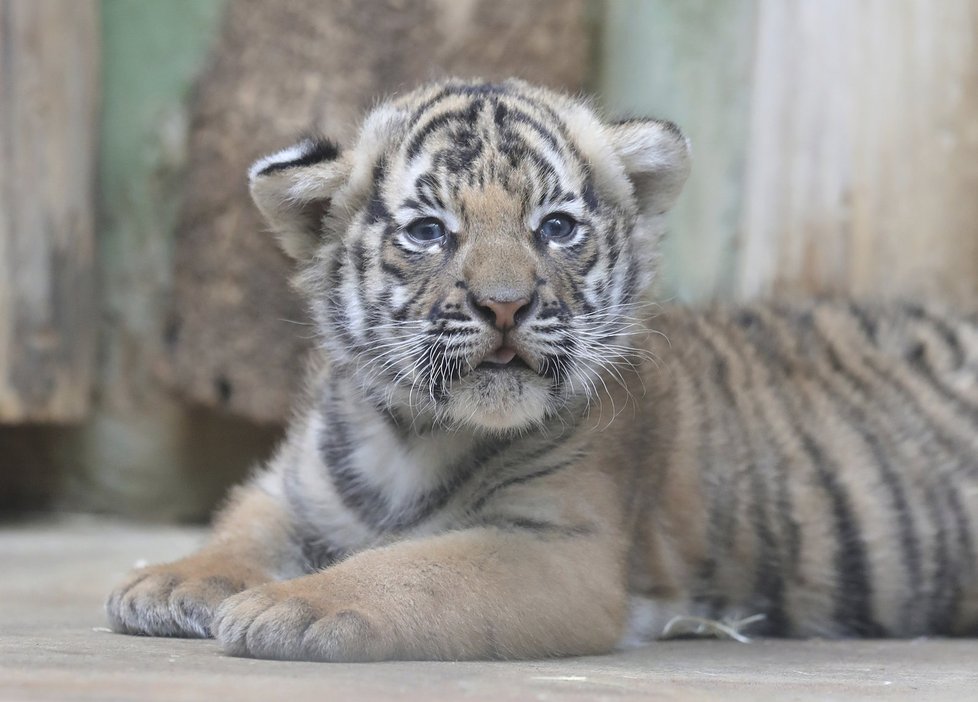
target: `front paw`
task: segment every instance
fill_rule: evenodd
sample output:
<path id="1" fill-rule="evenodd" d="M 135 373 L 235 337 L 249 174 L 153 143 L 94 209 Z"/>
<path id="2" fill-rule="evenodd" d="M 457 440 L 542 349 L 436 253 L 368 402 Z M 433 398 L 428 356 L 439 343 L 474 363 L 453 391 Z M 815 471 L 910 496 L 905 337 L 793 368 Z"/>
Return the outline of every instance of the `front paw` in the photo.
<path id="1" fill-rule="evenodd" d="M 203 573 L 195 575 L 173 564 L 147 568 L 136 572 L 110 595 L 106 603 L 106 610 L 111 628 L 118 633 L 158 636 L 192 637 L 207 638 L 210 634 L 210 625 L 217 606 L 228 597 L 245 589 L 246 583 L 236 577 Z"/>
<path id="2" fill-rule="evenodd" d="M 346 606 L 302 585 L 303 579 L 264 586 L 245 591 L 224 601 L 218 609 L 212 624 L 212 633 L 227 653 L 237 656 L 287 660 L 332 661 L 367 661 L 388 659 L 391 653 L 379 633 L 379 626 L 362 608 L 355 605 Z"/>

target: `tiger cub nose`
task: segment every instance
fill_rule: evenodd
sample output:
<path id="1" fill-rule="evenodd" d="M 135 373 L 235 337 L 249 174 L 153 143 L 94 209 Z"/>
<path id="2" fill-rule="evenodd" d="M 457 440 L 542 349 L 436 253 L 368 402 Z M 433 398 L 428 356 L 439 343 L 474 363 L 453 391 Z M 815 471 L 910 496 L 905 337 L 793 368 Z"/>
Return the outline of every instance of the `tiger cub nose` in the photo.
<path id="1" fill-rule="evenodd" d="M 490 298 L 479 299 L 470 294 L 469 299 L 471 305 L 478 313 L 500 331 L 506 331 L 517 326 L 525 319 L 531 307 L 532 299 L 523 297 L 515 300 L 498 300 Z"/>

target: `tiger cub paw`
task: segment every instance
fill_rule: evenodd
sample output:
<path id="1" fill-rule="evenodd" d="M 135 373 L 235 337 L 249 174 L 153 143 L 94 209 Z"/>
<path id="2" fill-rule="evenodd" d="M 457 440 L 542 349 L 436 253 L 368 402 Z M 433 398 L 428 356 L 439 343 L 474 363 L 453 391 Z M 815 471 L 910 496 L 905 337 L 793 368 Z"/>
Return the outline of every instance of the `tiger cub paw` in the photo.
<path id="1" fill-rule="evenodd" d="M 248 587 L 250 578 L 243 578 L 240 573 L 226 573 L 177 562 L 175 563 L 148 567 L 135 572 L 120 586 L 113 591 L 106 602 L 106 610 L 111 628 L 118 633 L 158 636 L 205 638 L 210 637 L 210 628 L 214 613 L 222 601 Z"/>
<path id="2" fill-rule="evenodd" d="M 345 604 L 295 586 L 296 581 L 285 581 L 252 589 L 229 598 L 220 605 L 212 625 L 212 633 L 229 655 L 271 659 L 319 661 L 365 661 L 382 660 L 390 657 L 390 651 L 383 645 L 377 624 L 363 608 L 350 603 Z"/>

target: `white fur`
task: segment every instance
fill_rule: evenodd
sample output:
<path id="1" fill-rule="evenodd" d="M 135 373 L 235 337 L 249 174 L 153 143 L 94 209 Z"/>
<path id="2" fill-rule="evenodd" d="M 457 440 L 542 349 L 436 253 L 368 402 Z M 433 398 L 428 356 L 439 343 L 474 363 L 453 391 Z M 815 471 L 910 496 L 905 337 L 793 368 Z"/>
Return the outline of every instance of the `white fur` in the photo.
<path id="1" fill-rule="evenodd" d="M 259 159 L 249 168 L 248 175 L 250 181 L 254 181 L 258 176 L 258 174 L 270 166 L 281 163 L 287 163 L 299 160 L 305 156 L 316 144 L 310 139 L 305 139 L 296 144 Z"/>

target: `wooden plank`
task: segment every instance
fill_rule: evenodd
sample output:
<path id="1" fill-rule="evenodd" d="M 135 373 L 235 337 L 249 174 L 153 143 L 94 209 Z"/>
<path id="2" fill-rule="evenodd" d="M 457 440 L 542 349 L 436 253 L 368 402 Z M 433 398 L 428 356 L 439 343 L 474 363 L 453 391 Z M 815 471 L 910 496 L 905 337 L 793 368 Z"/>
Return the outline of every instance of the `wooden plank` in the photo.
<path id="1" fill-rule="evenodd" d="M 978 296 L 978 128 L 978 0 L 824 0 L 804 2 L 777 0 L 609 0 L 604 7 L 599 89 L 610 110 L 659 115 L 676 120 L 693 139 L 693 174 L 674 214 L 663 257 L 664 295 L 686 300 L 838 292 L 867 296 L 924 295 L 968 301 Z"/>
<path id="2" fill-rule="evenodd" d="M 96 0 L 0 0 L 0 422 L 60 422 L 82 419 L 89 405 L 97 321 L 93 311 L 94 187 L 94 156 L 97 111 L 99 42 L 98 7 Z"/>
<path id="3" fill-rule="evenodd" d="M 849 291 L 861 295 L 931 295 L 969 300 L 978 298 L 978 94 L 978 3 L 973 0 L 821 0 L 817 2 L 761 1 L 759 7 L 742 246 L 736 264 L 739 295 L 746 297 L 767 294 Z"/>
<path id="4" fill-rule="evenodd" d="M 662 117 L 677 122 L 692 141 L 694 162 L 693 173 L 670 219 L 670 235 L 664 243 L 662 294 L 688 301 L 730 294 L 736 285 L 733 261 L 742 212 L 744 163 L 750 110 L 748 89 L 752 67 L 756 0 L 609 0 L 604 3 L 599 90 L 609 113 L 614 116 L 635 115 Z"/>

